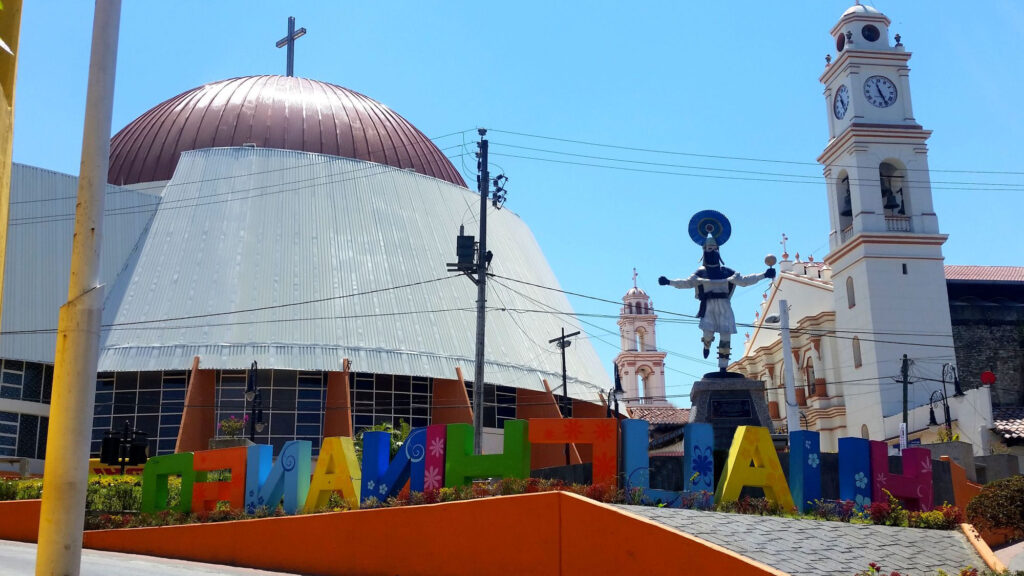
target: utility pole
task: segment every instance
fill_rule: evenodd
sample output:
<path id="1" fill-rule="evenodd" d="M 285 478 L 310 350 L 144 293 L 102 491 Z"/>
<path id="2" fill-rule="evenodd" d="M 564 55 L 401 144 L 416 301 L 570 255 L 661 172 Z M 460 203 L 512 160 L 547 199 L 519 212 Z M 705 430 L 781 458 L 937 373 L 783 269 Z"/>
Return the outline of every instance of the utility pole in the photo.
<path id="1" fill-rule="evenodd" d="M 480 136 L 477 155 L 478 161 L 478 172 L 477 181 L 480 198 L 479 232 L 480 238 L 474 249 L 474 238 L 464 234 L 464 226 L 460 226 L 456 246 L 457 262 L 447 264 L 448 271 L 462 273 L 469 277 L 477 286 L 477 326 L 472 406 L 474 431 L 474 453 L 478 455 L 482 453 L 484 390 L 485 315 L 486 305 L 486 275 L 493 256 L 486 246 L 487 224 L 487 203 L 489 198 L 494 208 L 500 210 L 506 198 L 504 186 L 508 179 L 505 175 L 500 174 L 491 181 L 488 168 L 488 141 L 485 137 L 487 130 L 481 128 L 477 130 Z M 493 183 L 495 189 L 492 197 L 489 186 Z"/>
<path id="2" fill-rule="evenodd" d="M 97 0 L 95 5 L 85 117 L 67 303 L 60 309 L 44 478 L 46 486 L 41 505 L 36 568 L 36 575 L 78 575 L 80 570 L 98 356 L 99 335 L 103 306 L 103 287 L 99 283 L 102 230 L 107 176 L 109 164 L 109 147 L 121 0 Z"/>
<path id="3" fill-rule="evenodd" d="M 478 131 L 480 138 L 478 145 L 478 174 L 477 181 L 480 200 L 479 231 L 479 245 L 476 264 L 477 304 L 477 324 L 475 364 L 473 391 L 474 454 L 482 454 L 482 444 L 484 400 L 484 372 L 486 281 L 487 264 L 486 260 L 487 210 L 490 180 L 488 162 L 488 154 L 489 142 L 485 137 L 487 130 L 481 127 Z"/>
<path id="4" fill-rule="evenodd" d="M 902 420 L 904 428 L 905 428 L 909 434 L 908 419 L 908 397 L 909 375 L 909 362 L 907 354 L 902 354 L 901 375 L 903 398 L 903 405 Z"/>
<path id="5" fill-rule="evenodd" d="M 564 327 L 562 327 L 562 336 L 549 340 L 549 343 L 556 343 L 556 346 L 561 349 L 562 371 L 562 406 L 566 408 L 560 408 L 561 413 L 568 407 L 569 398 L 567 392 L 567 375 L 565 349 L 571 345 L 569 338 L 580 334 L 580 330 L 566 335 Z M 566 465 L 571 465 L 570 454 L 570 445 L 568 442 L 565 447 Z M 564 412 L 561 416 L 565 417 Z"/>
<path id="6" fill-rule="evenodd" d="M 795 381 L 789 324 L 789 309 L 787 300 L 783 299 L 779 301 L 779 318 L 783 351 L 784 378 L 786 402 L 787 406 L 786 413 L 788 430 L 792 432 L 801 430 L 799 408 L 796 401 L 795 390 Z"/>

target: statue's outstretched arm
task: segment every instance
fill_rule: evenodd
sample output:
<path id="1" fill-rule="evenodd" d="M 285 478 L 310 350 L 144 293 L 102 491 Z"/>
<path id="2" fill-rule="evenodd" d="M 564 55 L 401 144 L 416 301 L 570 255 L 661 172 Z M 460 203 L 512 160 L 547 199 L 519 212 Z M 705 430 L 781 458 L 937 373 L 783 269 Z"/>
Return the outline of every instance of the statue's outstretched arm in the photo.
<path id="1" fill-rule="evenodd" d="M 663 276 L 664 277 L 659 278 L 659 284 L 664 285 L 670 285 L 676 288 L 682 289 L 695 287 L 701 280 L 696 274 L 693 274 L 685 279 L 680 279 L 670 280 Z M 662 279 L 666 280 L 663 283 Z"/>
<path id="2" fill-rule="evenodd" d="M 766 277 L 765 273 L 752 274 L 746 275 L 738 273 L 728 280 L 738 286 L 744 287 L 756 284 Z"/>

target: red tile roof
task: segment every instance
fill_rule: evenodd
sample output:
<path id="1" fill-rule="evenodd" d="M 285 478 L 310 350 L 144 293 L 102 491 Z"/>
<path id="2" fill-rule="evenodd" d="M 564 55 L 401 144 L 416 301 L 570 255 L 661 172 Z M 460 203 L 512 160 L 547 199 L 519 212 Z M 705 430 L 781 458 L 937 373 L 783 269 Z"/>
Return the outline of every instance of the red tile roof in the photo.
<path id="1" fill-rule="evenodd" d="M 667 406 L 632 406 L 627 409 L 631 418 L 645 420 L 652 424 L 677 424 L 681 425 L 689 423 L 690 413 L 690 409 L 684 409 Z"/>
<path id="2" fill-rule="evenodd" d="M 999 407 L 993 408 L 994 427 L 996 432 L 1005 439 L 1024 439 L 1024 406 L 1017 407 Z"/>
<path id="3" fill-rule="evenodd" d="M 963 265 L 945 265 L 945 276 L 947 280 L 974 281 L 1017 282 L 1024 282 L 1024 267 L 1018 266 L 985 266 Z"/>

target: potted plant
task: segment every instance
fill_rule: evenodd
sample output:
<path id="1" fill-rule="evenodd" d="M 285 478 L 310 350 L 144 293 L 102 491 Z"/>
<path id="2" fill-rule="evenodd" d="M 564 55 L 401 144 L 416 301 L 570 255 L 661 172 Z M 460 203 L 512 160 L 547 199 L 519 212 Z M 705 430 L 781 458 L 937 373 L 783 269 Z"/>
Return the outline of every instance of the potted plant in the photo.
<path id="1" fill-rule="evenodd" d="M 209 440 L 209 449 L 227 448 L 229 447 L 246 446 L 252 444 L 248 439 L 244 437 L 246 426 L 249 422 L 248 414 L 238 419 L 234 414 L 218 421 L 217 436 Z"/>

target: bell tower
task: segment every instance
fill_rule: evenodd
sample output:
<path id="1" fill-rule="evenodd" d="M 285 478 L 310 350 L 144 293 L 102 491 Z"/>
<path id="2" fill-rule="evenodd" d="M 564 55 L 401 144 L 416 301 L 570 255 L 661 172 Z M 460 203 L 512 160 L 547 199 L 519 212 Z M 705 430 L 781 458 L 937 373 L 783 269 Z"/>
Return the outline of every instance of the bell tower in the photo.
<path id="1" fill-rule="evenodd" d="M 858 435 L 865 424 L 872 439 L 886 439 L 898 434 L 903 402 L 902 384 L 893 381 L 900 375 L 902 354 L 912 359 L 948 355 L 954 361 L 952 334 L 941 249 L 947 237 L 940 233 L 931 193 L 926 142 L 931 133 L 916 122 L 911 103 L 908 61 L 910 57 L 897 33 L 890 42 L 889 18 L 874 8 L 858 4 L 848 9 L 831 31 L 837 54 L 826 58 L 826 68 L 821 75 L 828 118 L 829 141 L 819 158 L 827 185 L 830 225 L 829 254 L 824 261 L 833 269 L 836 335 L 833 339 L 839 360 L 828 380 L 851 383 L 843 386 L 847 404 L 847 434 Z M 911 387 L 908 408 L 924 405 L 935 386 L 925 378 L 939 379 L 938 366 L 930 363 L 913 367 L 917 382 Z"/>
<path id="2" fill-rule="evenodd" d="M 623 298 L 623 305 L 618 323 L 621 339 L 621 350 L 615 359 L 620 375 L 624 393 L 628 404 L 667 404 L 665 393 L 664 360 L 667 353 L 658 351 L 656 344 L 655 324 L 657 317 L 654 313 L 653 304 L 649 296 L 635 285 L 637 276 L 635 268 L 633 274 L 634 285 Z"/>

